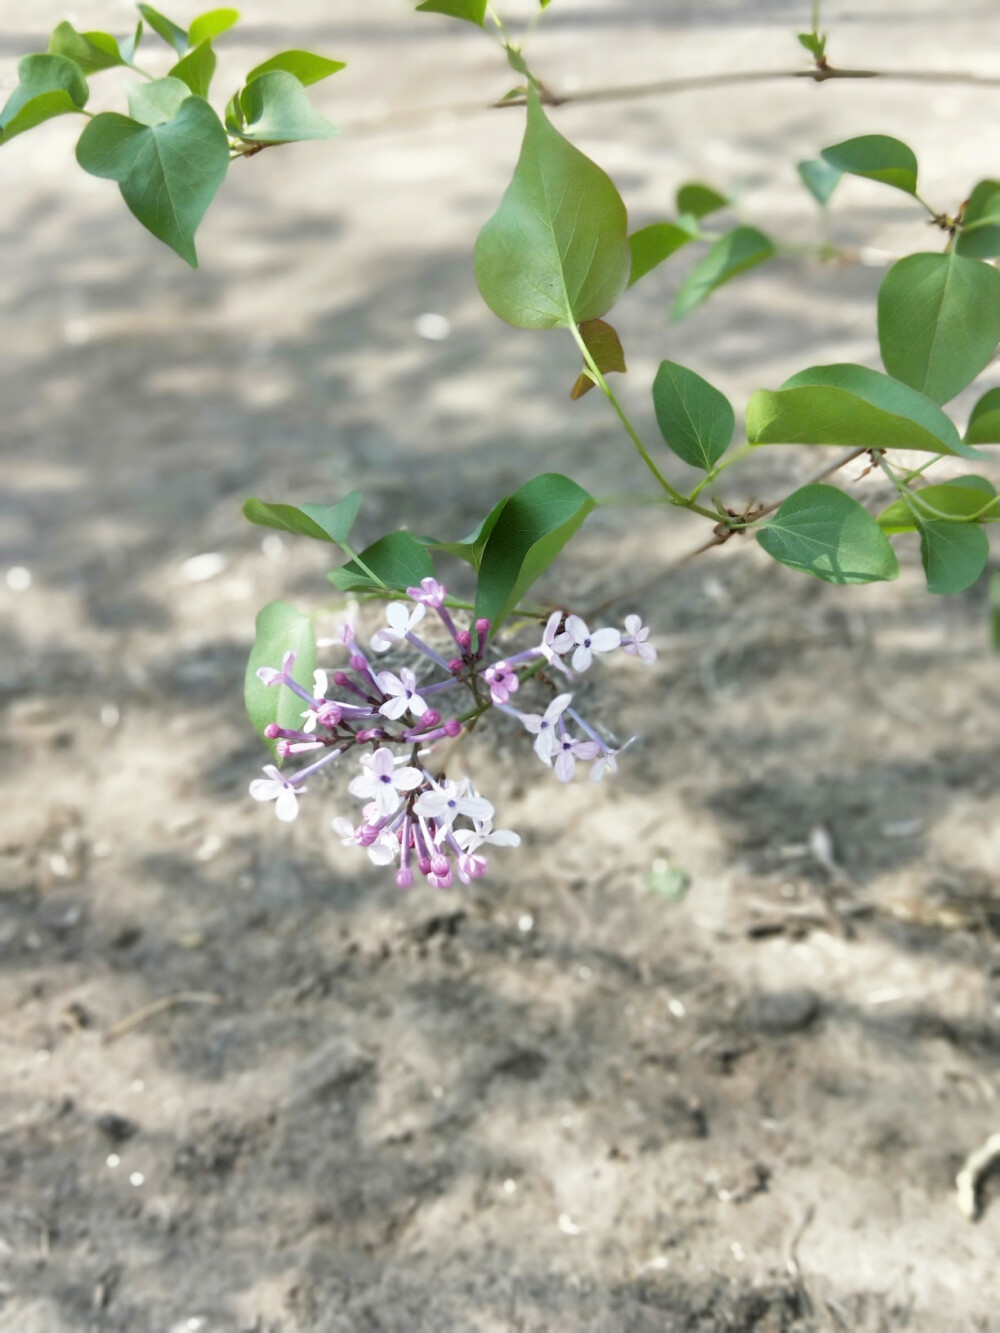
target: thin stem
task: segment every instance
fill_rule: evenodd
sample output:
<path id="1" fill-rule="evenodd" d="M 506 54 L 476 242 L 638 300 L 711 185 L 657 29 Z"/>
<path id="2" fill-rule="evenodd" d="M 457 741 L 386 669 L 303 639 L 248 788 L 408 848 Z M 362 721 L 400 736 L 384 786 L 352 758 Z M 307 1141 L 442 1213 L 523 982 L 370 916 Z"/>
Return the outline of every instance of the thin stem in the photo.
<path id="1" fill-rule="evenodd" d="M 937 219 L 940 215 L 939 211 L 935 209 L 914 190 L 913 196 L 926 210 L 932 218 Z"/>
<path id="2" fill-rule="evenodd" d="M 374 573 L 354 550 L 345 542 L 338 542 L 338 544 L 348 557 L 351 560 L 376 584 L 381 588 L 389 591 L 388 586 L 378 575 Z"/>
<path id="3" fill-rule="evenodd" d="M 664 491 L 670 503 L 690 509 L 717 522 L 718 515 L 691 502 L 667 480 L 657 467 L 594 359 L 575 321 L 570 319 L 569 329 L 580 350 L 586 365 L 595 383 L 602 391 L 610 403 L 641 458 Z"/>
<path id="4" fill-rule="evenodd" d="M 123 62 L 126 66 L 128 68 L 150 81 L 155 81 L 156 76 L 152 74 L 133 63 L 129 62 Z"/>

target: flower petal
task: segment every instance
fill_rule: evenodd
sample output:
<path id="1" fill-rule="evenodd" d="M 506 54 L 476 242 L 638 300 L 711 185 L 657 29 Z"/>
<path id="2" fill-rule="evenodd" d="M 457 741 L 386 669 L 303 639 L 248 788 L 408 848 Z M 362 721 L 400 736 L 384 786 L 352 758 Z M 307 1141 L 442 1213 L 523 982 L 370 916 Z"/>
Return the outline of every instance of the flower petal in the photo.
<path id="1" fill-rule="evenodd" d="M 575 759 L 571 750 L 561 750 L 555 761 L 555 775 L 561 782 L 568 782 L 572 780 L 575 769 Z"/>
<path id="2" fill-rule="evenodd" d="M 573 669 L 579 672 L 585 672 L 589 667 L 592 660 L 592 649 L 581 644 L 575 649 L 571 662 Z"/>
<path id="3" fill-rule="evenodd" d="M 590 636 L 588 627 L 581 617 L 573 614 L 566 618 L 565 629 L 575 643 L 580 644 Z"/>
<path id="4" fill-rule="evenodd" d="M 621 642 L 621 635 L 619 631 L 611 626 L 595 631 L 591 638 L 591 646 L 594 651 L 601 652 L 608 652 L 619 647 Z"/>
<path id="5" fill-rule="evenodd" d="M 297 791 L 286 785 L 278 795 L 276 800 L 275 811 L 278 819 L 283 822 L 291 822 L 296 819 L 298 812 L 298 804 Z"/>
<path id="6" fill-rule="evenodd" d="M 279 794 L 283 784 L 277 783 L 270 779 L 256 779 L 249 785 L 249 794 L 253 799 L 261 802 L 276 799 Z"/>

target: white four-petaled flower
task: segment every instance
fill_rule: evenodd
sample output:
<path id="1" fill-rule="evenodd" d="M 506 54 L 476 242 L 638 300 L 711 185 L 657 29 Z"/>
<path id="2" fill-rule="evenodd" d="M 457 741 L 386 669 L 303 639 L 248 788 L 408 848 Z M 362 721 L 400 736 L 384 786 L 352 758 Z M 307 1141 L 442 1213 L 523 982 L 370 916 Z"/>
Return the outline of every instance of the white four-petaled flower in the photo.
<path id="1" fill-rule="evenodd" d="M 624 626 L 627 637 L 623 637 L 622 642 L 623 651 L 627 654 L 638 658 L 646 663 L 653 663 L 657 658 L 657 651 L 655 647 L 647 642 L 650 632 L 649 627 L 642 624 L 641 618 L 637 615 L 630 615 L 625 618 Z"/>
<path id="2" fill-rule="evenodd" d="M 571 615 L 566 620 L 566 632 L 576 646 L 571 661 L 573 669 L 580 672 L 586 671 L 591 664 L 593 653 L 602 653 L 612 651 L 621 645 L 621 635 L 618 630 L 610 627 L 591 632 L 586 624 L 579 616 Z"/>
<path id="3" fill-rule="evenodd" d="M 364 755 L 361 761 L 366 770 L 363 774 L 353 779 L 349 785 L 349 792 L 359 799 L 373 801 L 381 817 L 388 817 L 398 809 L 402 798 L 401 793 L 413 790 L 421 784 L 423 777 L 419 770 L 407 766 L 396 768 L 393 753 L 386 747 L 380 747 L 370 756 Z"/>
<path id="4" fill-rule="evenodd" d="M 418 798 L 414 807 L 417 814 L 435 820 L 439 829 L 450 828 L 456 817 L 463 815 L 477 822 L 486 823 L 493 819 L 494 809 L 492 804 L 472 791 L 470 782 L 466 779 L 459 783 L 448 779 L 442 784 L 436 783 Z"/>
<path id="5" fill-rule="evenodd" d="M 394 860 L 399 850 L 399 843 L 386 829 L 380 832 L 375 842 L 369 844 L 362 839 L 363 825 L 355 828 L 347 818 L 339 817 L 331 820 L 331 827 L 340 838 L 343 846 L 364 847 L 372 863 L 379 866 L 388 865 Z"/>
<path id="6" fill-rule="evenodd" d="M 426 615 L 426 606 L 420 602 L 411 607 L 402 602 L 391 602 L 386 607 L 386 618 L 389 625 L 376 631 L 371 640 L 371 646 L 374 651 L 380 653 L 387 651 L 396 643 L 402 640 Z"/>
<path id="7" fill-rule="evenodd" d="M 528 732 L 537 736 L 533 747 L 536 754 L 546 765 L 551 766 L 557 743 L 556 726 L 562 714 L 572 701 L 572 694 L 566 693 L 558 696 L 551 702 L 543 715 L 519 713 L 520 720 Z"/>
<path id="8" fill-rule="evenodd" d="M 588 761 L 596 759 L 602 750 L 597 742 L 589 740 L 585 741 L 572 738 L 567 733 L 556 738 L 554 748 L 555 756 L 554 769 L 557 779 L 564 782 L 572 781 L 577 760 Z"/>
<path id="9" fill-rule="evenodd" d="M 420 718 L 428 711 L 428 705 L 417 691 L 415 675 L 410 669 L 403 667 L 398 676 L 388 671 L 379 673 L 376 680 L 383 693 L 390 696 L 379 708 L 379 712 L 385 717 L 396 720 L 409 711 L 414 718 Z"/>
<path id="10" fill-rule="evenodd" d="M 263 770 L 268 776 L 262 779 L 257 779 L 250 783 L 249 793 L 253 799 L 261 802 L 275 800 L 275 812 L 279 820 L 286 822 L 294 821 L 298 814 L 297 797 L 306 789 L 297 789 L 284 777 L 275 765 L 265 765 Z"/>

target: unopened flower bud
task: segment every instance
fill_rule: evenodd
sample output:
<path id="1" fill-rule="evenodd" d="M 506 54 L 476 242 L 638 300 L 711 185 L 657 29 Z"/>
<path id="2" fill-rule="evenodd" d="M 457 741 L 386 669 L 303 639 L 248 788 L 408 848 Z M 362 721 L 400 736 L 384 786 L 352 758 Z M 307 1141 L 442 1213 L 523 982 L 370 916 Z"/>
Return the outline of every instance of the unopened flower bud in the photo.
<path id="1" fill-rule="evenodd" d="M 489 618 L 478 618 L 475 623 L 475 629 L 481 643 L 488 634 L 491 624 Z"/>
<path id="2" fill-rule="evenodd" d="M 466 629 L 458 631 L 455 637 L 458 644 L 464 650 L 468 650 L 471 648 L 472 638 L 470 631 Z"/>
<path id="3" fill-rule="evenodd" d="M 431 869 L 431 859 L 425 856 L 421 856 L 418 861 L 418 865 L 421 873 L 425 875 L 429 874 Z"/>
<path id="4" fill-rule="evenodd" d="M 448 664 L 449 670 L 454 674 L 460 673 L 463 669 L 465 664 L 461 659 L 456 657 L 450 660 Z"/>
<path id="5" fill-rule="evenodd" d="M 458 736 L 462 730 L 462 724 L 456 717 L 445 721 L 443 725 L 443 729 L 449 737 L 454 738 Z"/>
<path id="6" fill-rule="evenodd" d="M 346 672 L 338 670 L 333 675 L 333 682 L 340 687 L 345 687 L 350 683 L 349 678 Z"/>
<path id="7" fill-rule="evenodd" d="M 409 867 L 401 867 L 397 872 L 395 878 L 397 886 L 401 889 L 406 889 L 410 888 L 413 882 L 413 874 Z"/>
<path id="8" fill-rule="evenodd" d="M 441 721 L 441 715 L 436 709 L 428 709 L 420 719 L 418 724 L 422 729 L 426 730 L 439 725 Z"/>
<path id="9" fill-rule="evenodd" d="M 281 729 L 276 722 L 267 725 L 264 732 L 264 736 L 268 739 L 277 739 L 281 734 Z"/>
<path id="10" fill-rule="evenodd" d="M 282 739 L 277 742 L 275 749 L 276 755 L 282 759 L 287 758 L 291 752 L 291 747 L 288 740 Z"/>
<path id="11" fill-rule="evenodd" d="M 358 841 L 361 846 L 368 847 L 372 845 L 378 840 L 379 834 L 379 828 L 369 824 L 364 824 L 361 828 L 358 834 Z"/>
<path id="12" fill-rule="evenodd" d="M 360 672 L 367 670 L 367 664 L 364 658 L 358 654 L 352 654 L 349 660 L 349 664 L 353 670 Z"/>
<path id="13" fill-rule="evenodd" d="M 448 873 L 449 867 L 448 858 L 438 852 L 431 860 L 431 869 L 432 873 L 441 878 Z"/>

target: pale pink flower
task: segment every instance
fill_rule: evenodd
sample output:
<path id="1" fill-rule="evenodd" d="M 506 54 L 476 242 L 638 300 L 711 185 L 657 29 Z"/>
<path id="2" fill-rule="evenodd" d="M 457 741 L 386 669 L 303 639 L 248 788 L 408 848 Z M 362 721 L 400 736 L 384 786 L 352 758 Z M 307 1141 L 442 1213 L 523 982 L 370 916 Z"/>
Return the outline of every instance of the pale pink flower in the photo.
<path id="1" fill-rule="evenodd" d="M 372 650 L 379 653 L 387 651 L 395 644 L 405 639 L 406 635 L 426 616 L 426 607 L 421 603 L 411 607 L 404 602 L 390 602 L 385 609 L 388 625 L 376 631 L 371 640 Z"/>
<path id="2" fill-rule="evenodd" d="M 409 668 L 403 667 L 398 676 L 388 671 L 379 673 L 376 678 L 378 684 L 383 693 L 391 696 L 379 707 L 379 712 L 385 717 L 396 720 L 409 711 L 414 718 L 420 718 L 428 711 L 428 705 L 417 691 L 415 674 Z"/>
<path id="3" fill-rule="evenodd" d="M 566 693 L 558 696 L 551 702 L 543 715 L 519 713 L 520 720 L 528 732 L 537 736 L 533 747 L 536 754 L 546 765 L 551 766 L 558 741 L 556 733 L 556 725 L 562 714 L 572 701 L 572 694 Z"/>
<path id="4" fill-rule="evenodd" d="M 591 632 L 586 624 L 579 616 L 571 615 L 566 620 L 566 630 L 576 647 L 571 660 L 573 669 L 580 672 L 586 671 L 591 664 L 593 652 L 603 653 L 615 650 L 621 644 L 621 633 L 616 629 L 608 627 Z"/>
<path id="5" fill-rule="evenodd" d="M 348 788 L 351 794 L 360 800 L 372 800 L 376 806 L 380 817 L 388 817 L 398 809 L 404 792 L 412 791 L 422 784 L 423 777 L 418 769 L 411 767 L 396 768 L 393 753 L 386 747 L 380 747 L 371 756 L 364 755 L 361 761 L 366 771 L 351 781 Z"/>
<path id="6" fill-rule="evenodd" d="M 269 777 L 252 781 L 249 788 L 249 793 L 253 799 L 262 802 L 274 800 L 276 816 L 283 822 L 293 822 L 297 816 L 298 811 L 297 798 L 305 789 L 296 789 L 288 779 L 284 778 L 275 765 L 265 765 L 263 770 Z"/>
<path id="7" fill-rule="evenodd" d="M 518 690 L 520 682 L 516 672 L 510 667 L 506 661 L 501 661 L 486 668 L 483 674 L 483 678 L 490 687 L 491 698 L 495 704 L 507 704 L 514 693 Z"/>
<path id="8" fill-rule="evenodd" d="M 413 601 L 433 609 L 438 609 L 444 604 L 446 593 L 446 588 L 431 577 L 422 579 L 419 586 L 411 586 L 406 589 L 406 593 Z"/>
<path id="9" fill-rule="evenodd" d="M 642 624 L 641 618 L 637 615 L 630 615 L 625 618 L 624 625 L 626 637 L 622 637 L 622 646 L 625 653 L 631 656 L 637 657 L 645 663 L 653 663 L 657 658 L 657 649 L 647 642 L 650 632 L 649 627 Z"/>
<path id="10" fill-rule="evenodd" d="M 587 761 L 596 759 L 601 752 L 601 747 L 597 742 L 590 740 L 584 741 L 574 739 L 566 735 L 557 738 L 554 745 L 555 760 L 554 767 L 556 778 L 563 782 L 570 782 L 575 774 L 576 760 Z"/>

